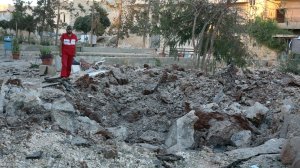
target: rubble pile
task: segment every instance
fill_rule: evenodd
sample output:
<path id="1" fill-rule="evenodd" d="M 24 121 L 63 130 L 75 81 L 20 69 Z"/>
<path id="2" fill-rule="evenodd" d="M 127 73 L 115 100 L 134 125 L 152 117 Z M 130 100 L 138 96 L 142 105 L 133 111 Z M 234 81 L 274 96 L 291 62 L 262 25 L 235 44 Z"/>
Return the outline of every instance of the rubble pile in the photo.
<path id="1" fill-rule="evenodd" d="M 198 70 L 184 69 L 177 65 L 166 67 L 151 67 L 145 64 L 144 68 L 125 66 L 115 66 L 101 65 L 101 72 L 94 76 L 85 75 L 44 88 L 42 81 L 33 80 L 27 75 L 20 73 L 11 79 L 2 79 L 1 93 L 0 138 L 0 165 L 12 164 L 16 167 L 78 167 L 200 167 L 261 167 L 285 167 L 299 164 L 297 137 L 300 136 L 300 77 L 268 69 L 260 70 L 243 70 L 230 66 L 211 76 L 205 76 Z M 295 152 L 281 151 L 283 146 L 289 149 L 295 147 Z M 24 68 L 28 71 L 35 71 L 28 68 Z"/>

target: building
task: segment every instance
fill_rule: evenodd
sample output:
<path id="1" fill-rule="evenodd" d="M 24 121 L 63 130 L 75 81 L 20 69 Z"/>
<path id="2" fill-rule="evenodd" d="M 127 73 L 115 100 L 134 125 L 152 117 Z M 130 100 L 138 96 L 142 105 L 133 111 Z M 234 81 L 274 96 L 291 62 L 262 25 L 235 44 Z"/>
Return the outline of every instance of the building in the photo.
<path id="1" fill-rule="evenodd" d="M 276 20 L 279 28 L 285 29 L 292 30 L 296 33 L 300 33 L 300 1 L 298 0 L 237 0 L 237 1 L 230 4 L 232 6 L 238 7 L 239 8 L 243 17 L 250 20 L 253 19 L 258 16 L 263 18 L 266 19 L 271 19 Z"/>
<path id="2" fill-rule="evenodd" d="M 15 10 L 14 9 L 14 7 L 12 5 L 8 4 L 1 4 L 0 2 L 0 20 L 7 20 L 7 21 L 11 20 L 11 11 Z"/>

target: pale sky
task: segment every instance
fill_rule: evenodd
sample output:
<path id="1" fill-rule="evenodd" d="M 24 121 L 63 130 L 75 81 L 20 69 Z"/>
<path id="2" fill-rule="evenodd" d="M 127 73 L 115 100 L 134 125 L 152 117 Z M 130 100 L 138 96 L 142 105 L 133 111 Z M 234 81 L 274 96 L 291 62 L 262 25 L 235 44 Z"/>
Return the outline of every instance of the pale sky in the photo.
<path id="1" fill-rule="evenodd" d="M 13 5 L 13 0 L 0 0 L 0 3 L 3 4 L 9 4 Z M 38 0 L 24 0 L 28 2 L 29 1 L 33 2 L 32 3 L 32 5 L 36 5 L 36 1 Z"/>

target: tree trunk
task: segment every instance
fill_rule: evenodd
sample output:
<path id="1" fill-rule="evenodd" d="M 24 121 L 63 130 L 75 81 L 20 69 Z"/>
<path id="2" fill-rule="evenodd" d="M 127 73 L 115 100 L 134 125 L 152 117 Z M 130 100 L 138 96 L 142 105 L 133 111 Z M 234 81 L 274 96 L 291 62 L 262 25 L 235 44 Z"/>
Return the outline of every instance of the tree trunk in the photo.
<path id="1" fill-rule="evenodd" d="M 207 39 L 205 43 L 204 49 L 203 54 L 204 52 L 201 62 L 201 66 L 202 70 L 205 64 L 204 63 L 206 62 L 204 62 L 206 58 L 206 54 L 204 53 L 207 53 L 209 44 L 210 41 Z M 207 34 L 207 38 L 209 37 L 212 32 L 210 30 Z"/>
<path id="2" fill-rule="evenodd" d="M 119 12 L 118 19 L 117 32 L 116 47 L 118 47 L 119 43 L 120 36 L 120 32 L 122 20 L 122 0 L 119 0 L 120 4 L 119 2 Z"/>
<path id="3" fill-rule="evenodd" d="M 93 32 L 94 18 L 94 0 L 91 2 L 93 3 L 92 6 L 92 13 L 91 18 L 92 16 L 91 21 L 91 31 L 90 42 L 90 46 L 93 46 L 92 41 L 93 43 L 92 39 L 93 41 Z"/>
<path id="4" fill-rule="evenodd" d="M 195 40 L 195 32 L 197 19 L 200 13 L 201 12 L 197 12 L 195 15 L 193 22 L 192 35 L 192 43 L 194 51 L 194 57 L 197 58 L 197 52 L 198 54 L 197 50 L 197 46 Z"/>
<path id="5" fill-rule="evenodd" d="M 213 30 L 212 35 L 210 41 L 210 48 L 208 53 L 208 57 L 206 61 L 205 68 L 205 72 L 207 75 L 207 68 L 209 64 L 212 53 L 213 55 L 214 49 L 214 40 L 215 40 L 219 25 L 220 25 L 222 19 L 225 12 L 226 11 L 222 11 L 220 14 L 220 15 L 214 29 Z"/>
<path id="6" fill-rule="evenodd" d="M 58 42 L 58 32 L 60 20 L 60 0 L 58 0 L 58 13 L 57 18 L 56 33 L 55 42 L 55 46 L 57 46 Z"/>
<path id="7" fill-rule="evenodd" d="M 28 31 L 28 43 L 31 44 L 30 37 L 31 33 L 32 32 Z"/>
<path id="8" fill-rule="evenodd" d="M 209 22 L 210 21 L 206 22 L 202 28 L 202 30 L 201 30 L 199 38 L 200 38 L 199 41 L 200 39 L 198 46 L 197 45 L 198 51 L 197 49 L 198 54 L 197 61 L 197 68 L 201 67 L 200 66 L 200 57 L 202 52 L 202 48 L 204 35 L 205 30 Z M 203 56 L 204 58 L 204 55 Z"/>

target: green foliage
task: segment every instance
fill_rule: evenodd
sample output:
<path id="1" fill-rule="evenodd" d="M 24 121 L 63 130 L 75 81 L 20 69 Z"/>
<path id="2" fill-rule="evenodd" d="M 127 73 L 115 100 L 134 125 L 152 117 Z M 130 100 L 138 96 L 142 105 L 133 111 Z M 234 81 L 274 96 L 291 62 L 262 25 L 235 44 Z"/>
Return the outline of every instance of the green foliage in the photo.
<path id="1" fill-rule="evenodd" d="M 242 67 L 246 65 L 246 59 L 250 56 L 247 49 L 245 45 L 242 41 L 240 33 L 241 34 L 245 31 L 244 27 L 236 23 L 237 16 L 233 14 L 228 14 L 223 16 L 223 20 L 219 26 L 219 30 L 220 30 L 217 36 L 216 37 L 214 44 L 214 56 L 217 62 L 218 61 L 223 61 L 228 64 L 233 64 L 237 66 Z"/>
<path id="2" fill-rule="evenodd" d="M 283 60 L 280 62 L 280 66 L 279 69 L 284 72 L 288 72 L 293 73 L 299 75 L 300 75 L 300 55 L 292 54 L 285 60 Z"/>
<path id="3" fill-rule="evenodd" d="M 154 58 L 155 62 L 155 66 L 160 67 L 162 66 L 161 60 L 157 58 Z"/>
<path id="4" fill-rule="evenodd" d="M 81 16 L 77 18 L 76 19 L 74 24 L 74 28 L 75 30 L 84 32 L 86 35 L 91 29 L 91 17 L 92 16 L 88 15 L 83 17 Z"/>
<path id="5" fill-rule="evenodd" d="M 0 27 L 4 29 L 4 30 L 10 28 L 10 22 L 5 20 L 0 20 Z"/>
<path id="6" fill-rule="evenodd" d="M 223 61 L 227 63 L 228 64 L 232 64 L 242 67 L 246 65 L 246 58 L 250 56 L 249 55 L 247 52 L 247 50 L 244 45 L 240 40 L 238 37 L 237 37 L 225 38 L 221 36 L 219 36 L 215 41 L 215 51 L 214 55 L 217 61 Z"/>
<path id="7" fill-rule="evenodd" d="M 20 53 L 20 46 L 17 38 L 14 38 L 12 44 L 12 53 Z"/>
<path id="8" fill-rule="evenodd" d="M 44 38 L 46 39 L 42 39 L 42 41 L 40 43 L 41 45 L 46 46 L 50 46 L 51 42 L 50 43 L 50 39 Z"/>
<path id="9" fill-rule="evenodd" d="M 40 49 L 40 58 L 53 58 L 52 51 L 53 50 L 49 47 L 47 46 L 42 46 Z"/>
<path id="10" fill-rule="evenodd" d="M 261 44 L 265 45 L 270 48 L 279 51 L 284 51 L 284 50 L 286 47 L 285 41 L 280 39 L 274 38 L 271 36 L 278 34 L 292 34 L 292 33 L 286 30 L 279 29 L 276 25 L 276 22 L 271 20 L 265 20 L 261 18 L 257 17 L 254 22 L 250 23 L 249 22 L 248 30 L 249 34 L 253 37 Z"/>
<path id="11" fill-rule="evenodd" d="M 35 16 L 35 20 L 37 23 L 38 29 L 36 30 L 42 34 L 43 31 L 48 31 L 48 32 L 52 31 L 55 26 L 54 19 L 56 15 L 54 10 L 56 6 L 56 3 L 54 3 L 48 0 L 37 0 L 37 5 L 33 10 L 33 15 Z"/>
<path id="12" fill-rule="evenodd" d="M 103 35 L 105 31 L 106 28 L 110 26 L 110 20 L 109 20 L 107 11 L 98 4 L 100 3 L 95 3 L 94 5 L 95 11 L 93 16 L 94 18 L 93 29 L 93 33 L 94 33 L 99 36 Z M 85 32 L 83 33 L 87 34 L 87 32 L 91 31 L 91 22 L 92 14 L 87 15 L 82 17 L 79 17 L 75 20 L 74 27 L 75 30 Z"/>
<path id="13" fill-rule="evenodd" d="M 39 69 L 39 64 L 30 63 L 30 67 L 28 68 L 33 69 Z"/>
<path id="14" fill-rule="evenodd" d="M 27 7 L 24 1 L 22 0 L 15 0 L 14 5 L 15 9 L 12 13 L 12 17 L 11 22 L 14 26 L 10 26 L 15 30 L 17 28 L 23 30 L 24 30 L 24 26 L 23 24 L 25 23 L 24 18 L 26 14 Z M 16 26 L 17 25 L 19 26 Z"/>

